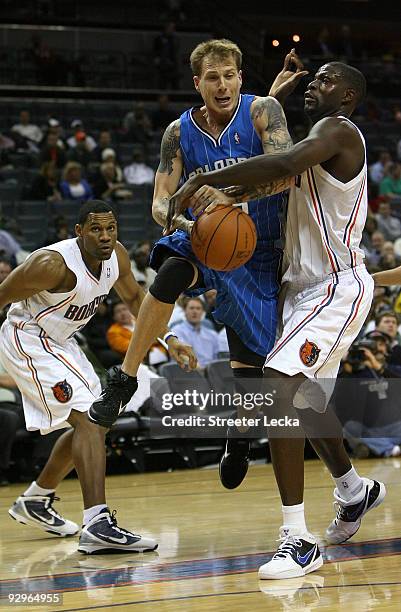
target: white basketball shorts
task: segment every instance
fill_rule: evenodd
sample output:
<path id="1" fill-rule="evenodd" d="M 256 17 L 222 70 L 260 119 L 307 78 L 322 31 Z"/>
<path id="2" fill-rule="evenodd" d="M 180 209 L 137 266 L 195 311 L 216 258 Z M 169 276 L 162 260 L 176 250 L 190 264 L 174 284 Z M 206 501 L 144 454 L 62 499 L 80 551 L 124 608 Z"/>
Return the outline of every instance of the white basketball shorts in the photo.
<path id="1" fill-rule="evenodd" d="M 40 429 L 42 434 L 58 429 L 70 426 L 66 420 L 72 410 L 87 412 L 93 402 L 101 393 L 100 382 L 92 366 L 74 339 L 69 339 L 62 345 L 47 337 L 39 326 L 30 326 L 28 330 L 17 327 L 5 321 L 0 331 L 0 358 L 5 369 L 14 379 L 22 395 L 26 426 L 29 431 Z"/>
<path id="2" fill-rule="evenodd" d="M 337 273 L 337 277 L 303 289 L 289 283 L 285 290 L 283 309 L 283 331 L 272 350 L 267 356 L 265 366 L 291 376 L 301 373 L 310 378 L 335 379 L 339 370 L 340 362 L 359 333 L 369 313 L 373 296 L 374 281 L 363 264 L 354 268 Z"/>

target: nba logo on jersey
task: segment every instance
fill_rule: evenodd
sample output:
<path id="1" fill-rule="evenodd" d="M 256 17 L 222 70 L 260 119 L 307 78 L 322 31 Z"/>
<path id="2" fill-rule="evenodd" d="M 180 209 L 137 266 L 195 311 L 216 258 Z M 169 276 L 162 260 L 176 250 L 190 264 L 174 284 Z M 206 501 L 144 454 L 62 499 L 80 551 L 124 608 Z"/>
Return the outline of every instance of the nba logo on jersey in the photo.
<path id="1" fill-rule="evenodd" d="M 240 138 L 238 133 L 237 130 L 234 134 L 234 140 L 236 144 L 240 144 Z"/>
<path id="2" fill-rule="evenodd" d="M 110 267 L 107 267 L 106 273 L 106 277 L 109 278 L 110 278 L 111 271 Z"/>

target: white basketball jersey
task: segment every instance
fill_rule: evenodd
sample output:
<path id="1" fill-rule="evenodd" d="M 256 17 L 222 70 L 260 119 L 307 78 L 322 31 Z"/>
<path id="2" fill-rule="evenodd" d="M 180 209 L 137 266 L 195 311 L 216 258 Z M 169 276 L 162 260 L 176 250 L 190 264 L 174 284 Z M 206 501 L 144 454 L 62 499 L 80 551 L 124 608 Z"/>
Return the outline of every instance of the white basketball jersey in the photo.
<path id="1" fill-rule="evenodd" d="M 365 141 L 359 129 L 350 121 L 360 135 L 365 149 L 365 159 L 363 167 L 357 176 L 347 183 L 343 183 L 335 178 L 319 165 L 310 168 L 296 178 L 296 184 L 290 191 L 287 220 L 284 273 L 283 281 L 308 285 L 327 279 L 331 275 L 335 280 L 337 272 L 358 266 L 363 262 L 364 254 L 359 245 L 361 240 L 367 213 L 367 174 Z M 349 120 L 345 116 L 340 118 Z"/>
<path id="2" fill-rule="evenodd" d="M 110 259 L 102 262 L 100 278 L 96 278 L 84 263 L 76 238 L 72 238 L 47 246 L 43 250 L 55 251 L 61 254 L 68 268 L 75 274 L 77 281 L 75 286 L 71 291 L 64 293 L 52 293 L 48 291 L 43 291 L 23 301 L 11 305 L 8 314 L 8 319 L 11 324 L 21 327 L 26 331 L 37 333 L 43 330 L 47 336 L 62 344 L 87 323 L 96 312 L 99 305 L 106 297 L 119 276 L 119 269 L 117 256 L 114 250 Z"/>

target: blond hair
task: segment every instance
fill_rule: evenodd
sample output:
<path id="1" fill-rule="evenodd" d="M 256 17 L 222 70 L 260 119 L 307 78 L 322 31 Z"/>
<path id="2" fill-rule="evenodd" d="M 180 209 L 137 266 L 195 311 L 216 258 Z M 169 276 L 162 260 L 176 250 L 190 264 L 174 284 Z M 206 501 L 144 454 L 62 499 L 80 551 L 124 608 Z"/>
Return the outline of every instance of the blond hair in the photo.
<path id="1" fill-rule="evenodd" d="M 200 43 L 192 52 L 190 58 L 190 63 L 193 74 L 199 76 L 202 71 L 202 66 L 204 58 L 208 56 L 221 60 L 232 57 L 235 61 L 238 70 L 241 70 L 242 60 L 242 53 L 238 46 L 233 42 L 227 39 L 213 39 Z"/>
<path id="2" fill-rule="evenodd" d="M 76 169 L 82 170 L 82 166 L 80 163 L 73 161 L 68 161 L 64 168 L 62 176 L 63 180 L 68 180 L 68 176 L 71 170 Z"/>

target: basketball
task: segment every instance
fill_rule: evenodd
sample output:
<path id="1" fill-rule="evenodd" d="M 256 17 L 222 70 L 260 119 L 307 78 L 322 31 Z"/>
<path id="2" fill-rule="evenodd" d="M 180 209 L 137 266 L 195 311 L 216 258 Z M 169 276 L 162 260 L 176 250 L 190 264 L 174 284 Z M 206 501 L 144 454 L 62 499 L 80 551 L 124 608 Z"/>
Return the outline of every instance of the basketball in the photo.
<path id="1" fill-rule="evenodd" d="M 191 242 L 194 254 L 203 264 L 212 269 L 222 271 L 228 271 L 233 270 L 245 264 L 252 256 L 256 247 L 257 235 L 255 226 L 251 218 L 241 208 L 224 205 L 219 205 L 209 212 L 203 212 L 198 218 L 194 224 L 191 235 Z"/>

